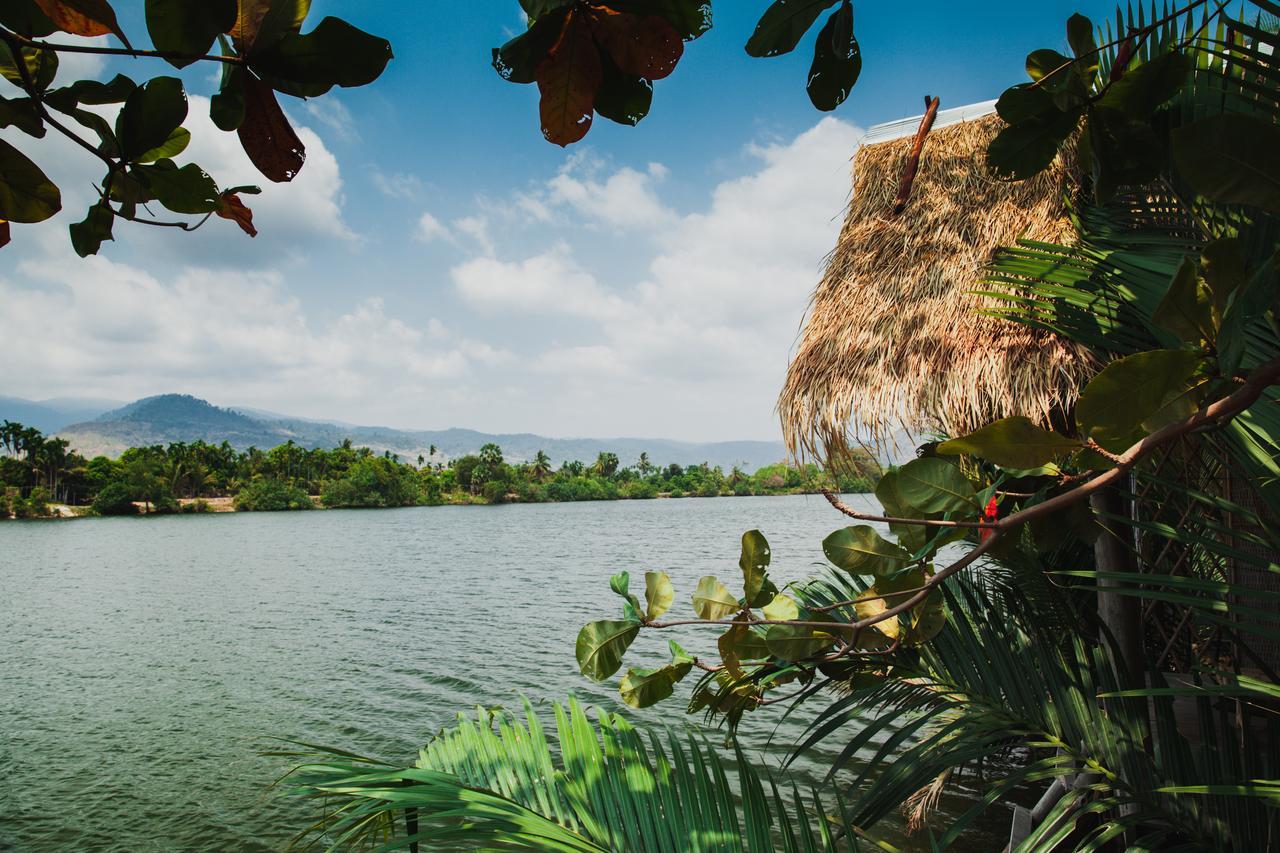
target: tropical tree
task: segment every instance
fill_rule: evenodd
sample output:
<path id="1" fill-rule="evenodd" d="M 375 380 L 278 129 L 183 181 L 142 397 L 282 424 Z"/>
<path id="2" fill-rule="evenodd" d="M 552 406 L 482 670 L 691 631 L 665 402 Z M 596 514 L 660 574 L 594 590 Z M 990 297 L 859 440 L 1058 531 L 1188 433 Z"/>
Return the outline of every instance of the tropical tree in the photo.
<path id="1" fill-rule="evenodd" d="M 592 473 L 605 478 L 611 478 L 617 473 L 619 465 L 619 458 L 615 453 L 609 452 L 600 452 L 595 463 L 594 462 L 591 468 Z"/>
<path id="2" fill-rule="evenodd" d="M 535 455 L 530 466 L 530 474 L 535 481 L 541 481 L 551 474 L 551 460 L 544 450 L 538 450 Z"/>
<path id="3" fill-rule="evenodd" d="M 176 164 L 192 138 L 184 126 L 189 107 L 183 81 L 163 74 L 140 84 L 121 74 L 109 81 L 79 80 L 54 88 L 61 54 L 72 52 L 125 56 L 181 69 L 199 62 L 221 69 L 219 89 L 211 99 L 210 116 L 220 131 L 236 133 L 249 159 L 269 181 L 292 181 L 305 162 L 305 148 L 277 101 L 277 92 L 298 97 L 317 97 L 336 86 L 363 86 L 379 77 L 392 55 L 389 43 L 330 16 L 306 33 L 301 32 L 310 3 L 287 0 L 215 0 L 147 3 L 146 28 L 154 49 L 135 48 L 106 0 L 7 0 L 0 12 L 0 73 L 21 95 L 5 98 L 4 123 L 40 140 L 51 129 L 101 164 L 100 197 L 81 221 L 70 226 L 71 244 L 81 256 L 94 254 L 111 237 L 117 219 L 194 231 L 214 215 L 235 222 L 249 237 L 257 234 L 242 194 L 258 193 L 256 186 L 222 187 L 195 163 Z M 9 222 L 32 223 L 48 219 L 61 209 L 61 192 L 33 160 L 9 143 L 0 140 L 0 178 L 11 191 L 0 193 L 0 246 L 9 241 Z M 87 46 L 48 40 L 60 32 L 83 36 L 113 36 L 119 46 Z M 149 212 L 158 206 L 180 218 L 158 219 Z M 91 109 L 104 106 L 115 111 L 114 121 Z"/>
<path id="4" fill-rule="evenodd" d="M 742 716 L 788 701 L 794 716 L 815 700 L 822 704 L 796 754 L 818 747 L 855 774 L 840 812 L 843 827 L 862 833 L 906 802 L 916 823 L 929 823 L 934 850 L 960 842 L 972 819 L 1016 787 L 1040 782 L 1049 788 L 1015 840 L 1017 850 L 1102 849 L 1269 850 L 1280 829 L 1280 765 L 1258 731 L 1274 733 L 1275 674 L 1243 672 L 1239 661 L 1218 656 L 1212 637 L 1228 633 L 1243 653 L 1256 641 L 1275 640 L 1275 591 L 1242 584 L 1236 571 L 1242 563 L 1275 572 L 1280 378 L 1280 177 L 1273 151 L 1280 150 L 1280 40 L 1262 18 L 1228 17 L 1225 5 L 1194 0 L 1165 14 L 1118 16 L 1115 31 L 1074 15 L 1066 29 L 1073 56 L 1042 49 L 1027 57 L 1031 81 L 1006 91 L 997 108 L 1008 125 L 987 151 L 992 169 L 1015 180 L 1034 176 L 1068 144 L 1084 166 L 1084 193 L 1074 202 L 1078 244 L 1013 246 L 993 261 L 989 286 L 1007 301 L 1006 317 L 1090 344 L 1106 364 L 1053 432 L 1017 417 L 923 448 L 921 457 L 880 479 L 878 512 L 857 511 L 829 493 L 831 506 L 858 523 L 833 532 L 822 544 L 831 569 L 820 579 L 782 584 L 770 578 L 771 549 L 758 530 L 744 534 L 735 587 L 707 575 L 691 593 L 694 618 L 664 618 L 676 596 L 664 572 L 646 572 L 644 600 L 631 593 L 627 572 L 610 579 L 623 613 L 584 626 L 575 651 L 583 675 L 600 682 L 614 676 L 640 632 L 719 625 L 718 655 L 701 660 L 672 645 L 672 662 L 654 669 L 628 668 L 618 685 L 622 701 L 642 708 L 674 695 L 677 682 L 699 670 L 691 707 L 735 726 Z M 1264 507 L 1256 512 L 1218 491 L 1173 486 L 1165 492 L 1185 510 L 1178 525 L 1153 523 L 1093 499 L 1159 482 L 1156 460 L 1190 441 L 1229 461 Z M 448 774 L 439 784 L 464 798 L 411 797 L 416 823 L 462 834 L 502 789 L 497 779 L 550 778 L 549 772 L 518 774 L 525 759 L 497 749 L 487 778 L 433 763 L 415 768 Z M 1181 672 L 1098 614 L 1097 598 L 1181 607 L 1191 631 Z M 417 783 L 405 770 L 372 780 L 374 795 L 344 766 L 336 784 L 303 779 L 302 791 L 336 798 L 340 821 L 399 813 L 401 787 Z M 1094 559 L 1148 539 L 1189 554 L 1185 573 L 1138 573 Z M 970 811 L 935 832 L 931 807 L 964 770 L 977 768 L 981 795 Z M 626 813 L 659 825 L 674 813 L 638 774 L 622 786 Z M 558 31 L 566 44 L 577 37 L 571 3 Z M 509 823 L 503 843 L 536 848 Z M 609 849 L 645 849 L 627 838 L 602 844 Z M 868 747 L 876 757 L 857 769 L 851 760 Z M 790 14 L 824 5 L 776 3 Z M 690 466 L 690 480 L 704 481 L 708 466 Z M 753 797 L 743 795 L 744 822 L 750 823 Z"/>

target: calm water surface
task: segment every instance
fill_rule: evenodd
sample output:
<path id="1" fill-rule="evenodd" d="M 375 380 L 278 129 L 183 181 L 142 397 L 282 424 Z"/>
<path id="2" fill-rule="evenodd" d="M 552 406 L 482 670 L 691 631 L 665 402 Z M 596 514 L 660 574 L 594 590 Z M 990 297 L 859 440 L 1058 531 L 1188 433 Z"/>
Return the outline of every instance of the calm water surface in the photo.
<path id="1" fill-rule="evenodd" d="M 764 497 L 506 506 L 0 523 L 0 850 L 274 850 L 283 848 L 309 815 L 304 805 L 264 793 L 284 767 L 279 759 L 258 757 L 263 735 L 286 735 L 403 761 L 462 709 L 569 695 L 618 711 L 616 682 L 595 686 L 577 673 L 572 646 L 583 622 L 615 617 L 620 601 L 608 590 L 608 575 L 627 568 L 642 592 L 644 570 L 666 569 L 677 589 L 676 612 L 692 612 L 687 600 L 701 574 L 714 573 L 734 587 L 740 533 L 758 526 L 771 541 L 777 582 L 811 576 L 821 555 L 819 542 L 841 522 L 821 497 Z M 714 631 L 644 632 L 626 660 L 632 665 L 663 662 L 668 632 L 694 653 L 714 654 Z M 741 729 L 748 749 L 781 757 L 804 723 L 783 724 L 765 749 L 781 711 L 759 714 Z M 673 700 L 633 718 L 684 724 L 683 705 Z"/>

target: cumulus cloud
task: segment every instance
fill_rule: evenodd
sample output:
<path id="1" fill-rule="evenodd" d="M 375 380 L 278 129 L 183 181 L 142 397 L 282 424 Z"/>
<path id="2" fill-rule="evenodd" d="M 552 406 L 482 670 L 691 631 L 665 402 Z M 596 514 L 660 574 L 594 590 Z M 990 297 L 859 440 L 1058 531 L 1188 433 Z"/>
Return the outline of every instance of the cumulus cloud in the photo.
<path id="1" fill-rule="evenodd" d="M 625 166 L 610 171 L 605 161 L 587 151 L 572 154 L 554 176 L 514 195 L 500 205 L 488 204 L 490 209 L 538 223 L 571 224 L 575 227 L 618 232 L 655 229 L 671 221 L 675 213 L 661 201 L 659 188 L 670 172 L 663 164 L 652 162 L 641 169 Z"/>
<path id="2" fill-rule="evenodd" d="M 570 247 L 560 241 L 546 252 L 517 262 L 505 262 L 492 258 L 473 259 L 454 268 L 451 273 L 456 290 L 471 305 L 485 312 L 556 314 L 605 320 L 616 317 L 627 307 L 622 299 L 607 292 L 594 277 L 574 261 Z"/>
<path id="3" fill-rule="evenodd" d="M 311 303 L 309 280 L 289 276 L 312 246 L 362 245 L 342 216 L 343 180 L 338 161 L 312 129 L 300 129 L 310 156 L 298 180 L 248 199 L 263 235 L 251 242 L 225 221 L 188 236 L 120 226 L 135 250 L 84 261 L 69 256 L 65 228 L 69 214 L 23 243 L 24 263 L 0 270 L 0 337 L 8 346 L 5 392 L 21 396 L 92 395 L 129 398 L 176 389 L 223 402 L 348 421 L 529 430 L 553 434 L 656 434 L 699 439 L 777 436 L 773 401 L 823 258 L 834 243 L 849 187 L 848 168 L 860 131 L 831 117 L 790 141 L 751 148 L 746 173 L 711 187 L 705 201 L 681 212 L 670 202 L 675 177 L 659 164 L 610 165 L 583 155 L 503 205 L 481 201 L 469 217 L 422 210 L 411 226 L 416 239 L 444 241 L 463 258 L 448 271 L 449 292 L 371 281 L 362 298 Z M 207 127 L 207 100 L 192 97 L 190 155 L 224 184 L 261 183 L 233 136 Z M 416 177 L 374 174 L 369 189 L 407 199 L 417 191 Z M 68 169 L 53 152 L 46 159 L 57 168 Z"/>
<path id="4" fill-rule="evenodd" d="M 848 167 L 860 130 L 829 117 L 790 142 L 751 148 L 758 165 L 751 173 L 716 185 L 706 209 L 682 216 L 673 214 L 658 198 L 653 186 L 666 175 L 654 166 L 644 173 L 623 168 L 604 178 L 575 177 L 572 169 L 555 176 L 547 200 L 574 208 L 582 218 L 652 228 L 658 248 L 634 279 L 623 264 L 587 270 L 567 241 L 520 260 L 472 259 L 450 271 L 456 290 L 470 305 L 485 311 L 560 315 L 597 321 L 581 328 L 582 341 L 559 341 L 530 360 L 530 369 L 565 384 L 610 375 L 627 383 L 628 393 L 592 380 L 576 384 L 574 418 L 594 411 L 642 422 L 680 402 L 682 427 L 697 429 L 703 436 L 766 435 L 777 431 L 771 405 L 823 259 L 835 241 L 848 191 Z M 614 205 L 597 208 L 604 198 L 631 205 L 631 218 L 608 213 Z"/>
<path id="5" fill-rule="evenodd" d="M 228 273 L 189 267 L 162 281 L 137 268 L 98 257 L 22 264 L 15 275 L 0 276 L 0 337 L 13 352 L 7 359 L 8 393 L 35 396 L 91 394 L 122 398 L 177 390 L 241 404 L 332 416 L 337 412 L 365 411 L 373 417 L 391 417 L 407 400 L 424 399 L 468 375 L 473 362 L 500 363 L 506 356 L 492 347 L 474 344 L 435 320 L 420 328 L 390 315 L 381 297 L 362 299 L 331 322 L 317 325 L 308 318 L 299 300 L 286 292 L 280 275 L 273 272 Z"/>

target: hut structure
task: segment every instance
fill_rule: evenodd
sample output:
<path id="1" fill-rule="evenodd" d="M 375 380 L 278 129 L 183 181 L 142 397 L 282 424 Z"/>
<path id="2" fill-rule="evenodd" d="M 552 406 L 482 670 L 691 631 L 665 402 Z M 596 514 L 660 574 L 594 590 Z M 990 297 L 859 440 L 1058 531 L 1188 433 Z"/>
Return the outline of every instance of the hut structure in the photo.
<path id="1" fill-rule="evenodd" d="M 981 313 L 995 301 L 976 293 L 984 266 L 997 248 L 1025 239 L 1062 242 L 1073 232 L 1063 204 L 1074 183 L 1073 166 L 1063 158 L 1035 179 L 1014 183 L 997 179 L 985 168 L 986 147 L 1002 126 L 991 102 L 939 112 L 925 144 L 909 202 L 899 216 L 892 213 L 919 116 L 871 128 L 853 159 L 854 189 L 840 236 L 812 299 L 805 327 L 778 403 L 788 448 L 795 457 L 835 461 L 852 440 L 883 443 L 898 430 L 962 435 L 996 419 L 1020 414 L 1047 424 L 1055 412 L 1070 410 L 1078 389 L 1098 368 L 1087 349 L 1053 335 Z"/>

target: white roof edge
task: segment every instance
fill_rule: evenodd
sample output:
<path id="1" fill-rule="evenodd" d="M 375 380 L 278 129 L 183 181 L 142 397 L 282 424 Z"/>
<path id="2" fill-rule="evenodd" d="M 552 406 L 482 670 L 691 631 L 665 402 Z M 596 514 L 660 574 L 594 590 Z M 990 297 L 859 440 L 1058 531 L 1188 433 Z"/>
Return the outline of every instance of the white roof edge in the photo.
<path id="1" fill-rule="evenodd" d="M 863 146 L 914 135 L 924 114 L 914 116 L 874 125 L 866 131 L 860 141 Z M 969 105 L 947 109 L 939 110 L 932 128 L 937 129 L 961 122 L 975 119 L 995 112 L 995 99 Z"/>

